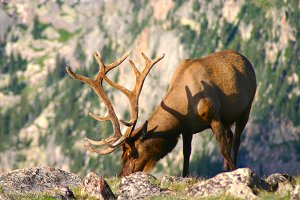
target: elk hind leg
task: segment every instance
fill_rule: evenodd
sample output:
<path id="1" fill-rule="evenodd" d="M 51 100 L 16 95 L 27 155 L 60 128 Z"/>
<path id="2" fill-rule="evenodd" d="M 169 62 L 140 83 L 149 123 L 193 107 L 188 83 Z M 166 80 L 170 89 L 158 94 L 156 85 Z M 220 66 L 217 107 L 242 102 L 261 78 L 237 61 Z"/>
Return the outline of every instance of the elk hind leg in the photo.
<path id="1" fill-rule="evenodd" d="M 183 154 L 184 158 L 183 171 L 182 175 L 183 177 L 187 177 L 189 174 L 189 165 L 191 150 L 191 145 L 192 137 L 193 135 L 189 133 L 184 133 L 182 134 L 183 142 Z"/>
<path id="2" fill-rule="evenodd" d="M 217 120 L 213 120 L 211 124 L 211 128 L 214 134 L 219 146 L 220 151 L 224 158 L 226 162 L 227 163 L 228 163 L 230 170 L 235 170 L 236 168 L 232 160 L 229 151 L 230 153 L 228 146 L 226 138 L 226 130 L 221 122 Z"/>
<path id="3" fill-rule="evenodd" d="M 225 129 L 226 133 L 226 139 L 228 151 L 230 156 L 231 156 L 232 142 L 233 138 L 233 134 L 230 128 L 229 127 Z M 225 158 L 224 159 L 223 165 L 224 171 L 229 171 L 230 169 L 229 163 L 227 162 Z"/>
<path id="4" fill-rule="evenodd" d="M 236 122 L 234 135 L 233 140 L 233 153 L 234 163 L 236 166 L 237 162 L 238 153 L 240 145 L 240 141 L 241 135 L 246 125 L 248 120 L 251 107 L 251 106 L 248 108 L 247 108 Z"/>

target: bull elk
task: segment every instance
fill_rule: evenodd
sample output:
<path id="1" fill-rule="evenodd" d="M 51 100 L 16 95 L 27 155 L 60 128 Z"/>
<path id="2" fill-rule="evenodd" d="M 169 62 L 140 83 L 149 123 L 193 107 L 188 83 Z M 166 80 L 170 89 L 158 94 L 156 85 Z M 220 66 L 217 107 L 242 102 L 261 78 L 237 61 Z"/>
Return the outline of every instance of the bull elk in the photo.
<path id="1" fill-rule="evenodd" d="M 130 51 L 111 64 L 105 65 L 98 53 L 93 53 L 99 65 L 99 71 L 95 79 L 90 78 L 74 73 L 67 67 L 67 71 L 71 77 L 89 85 L 104 103 L 108 110 L 107 116 L 99 116 L 89 113 L 92 118 L 101 121 L 111 120 L 113 126 L 114 134 L 106 139 L 95 141 L 86 138 L 85 147 L 89 151 L 104 155 L 113 152 L 119 146 L 122 150 L 122 168 L 119 175 L 124 176 L 139 171 L 149 172 L 155 166 L 156 162 L 165 156 L 176 146 L 180 133 L 183 139 L 183 151 L 184 159 L 182 176 L 187 176 L 189 172 L 189 162 L 191 150 L 191 143 L 193 135 L 206 129 L 211 129 L 218 143 L 220 151 L 224 157 L 224 170 L 235 170 L 236 166 L 241 134 L 248 120 L 249 114 L 256 89 L 256 80 L 255 73 L 251 64 L 244 56 L 232 50 L 224 50 L 199 59 L 191 59 L 183 60 L 175 71 L 165 96 L 152 115 L 141 127 L 135 129 L 138 117 L 138 101 L 144 81 L 152 67 L 164 57 L 164 55 L 151 61 L 142 53 L 145 63 L 144 69 L 140 72 L 132 60 L 128 60 L 135 75 L 136 83 L 133 89 L 129 90 L 107 78 L 107 73 L 119 65 L 129 56 Z M 130 103 L 131 117 L 129 122 L 117 118 L 111 102 L 103 88 L 103 81 L 120 91 L 128 97 Z M 120 130 L 120 122 L 128 127 L 123 135 Z M 234 135 L 230 128 L 235 122 Z M 94 147 L 99 145 L 104 146 L 100 149 Z M 233 158 L 230 154 L 233 150 Z"/>

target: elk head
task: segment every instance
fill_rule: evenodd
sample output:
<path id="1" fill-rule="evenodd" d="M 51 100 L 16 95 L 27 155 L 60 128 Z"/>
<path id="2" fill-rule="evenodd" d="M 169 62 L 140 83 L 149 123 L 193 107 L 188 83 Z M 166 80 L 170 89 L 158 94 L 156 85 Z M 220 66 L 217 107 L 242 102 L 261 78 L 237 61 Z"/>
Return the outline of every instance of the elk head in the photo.
<path id="1" fill-rule="evenodd" d="M 130 51 L 111 64 L 105 65 L 98 53 L 94 52 L 94 56 L 99 64 L 99 70 L 95 79 L 92 79 L 82 75 L 73 73 L 69 67 L 65 68 L 71 77 L 89 85 L 103 102 L 107 108 L 108 112 L 107 116 L 98 116 L 92 113 L 88 114 L 97 121 L 108 121 L 110 120 L 113 126 L 114 134 L 108 138 L 96 141 L 85 138 L 85 142 L 84 146 L 87 150 L 103 155 L 108 154 L 116 150 L 120 145 L 123 151 L 122 160 L 123 167 L 119 175 L 126 175 L 136 171 L 141 171 L 148 170 L 146 168 L 152 165 L 144 161 L 148 159 L 147 154 L 143 155 L 143 159 L 139 159 L 139 164 L 134 161 L 139 155 L 137 148 L 143 134 L 147 129 L 147 121 L 141 129 L 134 130 L 138 119 L 138 101 L 145 79 L 152 67 L 164 57 L 164 54 L 160 57 L 150 61 L 143 52 L 142 55 L 145 61 L 145 68 L 140 72 L 132 60 L 129 60 L 130 65 L 135 75 L 136 81 L 134 88 L 130 90 L 112 81 L 106 76 L 108 72 L 119 65 L 130 55 Z M 107 82 L 111 86 L 125 94 L 129 100 L 131 117 L 129 122 L 123 120 L 119 120 L 114 110 L 112 103 L 103 88 L 103 80 Z M 119 122 L 128 127 L 127 128 L 124 134 L 121 133 Z M 95 146 L 105 146 L 100 149 L 93 147 Z"/>

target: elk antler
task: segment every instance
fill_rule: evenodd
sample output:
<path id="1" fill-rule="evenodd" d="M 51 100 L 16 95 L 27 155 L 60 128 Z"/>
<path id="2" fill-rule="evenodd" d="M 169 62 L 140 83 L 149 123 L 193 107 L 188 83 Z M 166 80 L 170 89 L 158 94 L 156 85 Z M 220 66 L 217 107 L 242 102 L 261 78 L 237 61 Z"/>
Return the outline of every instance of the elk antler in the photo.
<path id="1" fill-rule="evenodd" d="M 164 54 L 161 56 L 151 61 L 148 58 L 144 53 L 141 53 L 141 54 L 145 61 L 145 66 L 142 72 L 139 71 L 136 66 L 132 60 L 129 60 L 130 64 L 131 67 L 134 73 L 136 78 L 136 82 L 135 86 L 132 91 L 130 91 L 122 86 L 112 81 L 105 76 L 103 77 L 105 81 L 113 87 L 119 90 L 127 96 L 129 100 L 131 112 L 131 118 L 129 122 L 123 121 L 125 120 L 120 120 L 121 123 L 128 127 L 128 128 L 125 134 L 117 141 L 112 145 L 107 145 L 113 148 L 123 143 L 127 137 L 129 137 L 133 130 L 134 130 L 138 117 L 138 102 L 141 91 L 146 77 L 154 65 L 161 60 L 164 56 Z"/>
<path id="2" fill-rule="evenodd" d="M 149 72 L 154 65 L 164 57 L 164 55 L 152 61 L 150 61 L 142 52 L 142 55 L 145 60 L 145 67 L 142 72 L 139 72 L 132 60 L 129 61 L 132 68 L 135 74 L 136 78 L 136 84 L 133 90 L 131 91 L 120 85 L 110 80 L 106 75 L 109 71 L 121 64 L 129 55 L 132 51 L 129 51 L 120 58 L 114 62 L 108 65 L 104 65 L 102 60 L 98 53 L 95 52 L 94 55 L 99 65 L 99 70 L 95 80 L 89 78 L 82 75 L 73 73 L 67 66 L 66 70 L 71 77 L 87 84 L 92 87 L 95 92 L 104 103 L 108 110 L 108 115 L 103 117 L 95 115 L 89 112 L 89 115 L 93 118 L 99 121 L 106 121 L 110 120 L 113 124 L 114 134 L 107 139 L 103 139 L 99 141 L 94 141 L 86 138 L 85 148 L 90 151 L 95 152 L 99 154 L 107 154 L 112 152 L 125 141 L 126 138 L 130 136 L 131 133 L 134 129 L 137 121 L 138 115 L 138 101 L 144 81 Z M 128 127 L 124 135 L 121 134 L 119 121 L 116 115 L 111 102 L 104 90 L 102 85 L 103 79 L 110 85 L 115 88 L 119 90 L 127 96 L 129 100 L 131 109 L 131 118 L 129 122 L 123 121 L 125 120 L 120 120 L 121 123 Z M 107 145 L 105 148 L 99 149 L 89 146 L 92 145 Z"/>

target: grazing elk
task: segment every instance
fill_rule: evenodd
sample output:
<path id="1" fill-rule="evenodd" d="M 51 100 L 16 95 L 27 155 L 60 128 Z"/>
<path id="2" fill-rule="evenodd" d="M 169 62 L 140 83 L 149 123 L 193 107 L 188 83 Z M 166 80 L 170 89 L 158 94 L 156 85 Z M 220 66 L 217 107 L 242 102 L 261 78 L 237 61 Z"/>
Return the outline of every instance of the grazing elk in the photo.
<path id="1" fill-rule="evenodd" d="M 256 89 L 256 80 L 255 73 L 249 61 L 242 55 L 232 50 L 224 50 L 199 59 L 189 59 L 182 61 L 176 70 L 170 83 L 167 93 L 150 118 L 146 121 L 142 127 L 135 129 L 138 116 L 138 100 L 145 78 L 153 66 L 164 57 L 164 55 L 151 61 L 142 53 L 145 63 L 145 67 L 141 73 L 130 59 L 130 64 L 136 77 L 136 84 L 133 90 L 129 90 L 107 78 L 106 74 L 125 60 L 129 56 L 129 52 L 111 64 L 105 65 L 98 53 L 93 53 L 99 64 L 99 71 L 95 79 L 90 78 L 74 73 L 68 68 L 66 69 L 70 76 L 90 85 L 109 110 L 107 116 L 102 117 L 89 113 L 90 116 L 97 120 L 102 121 L 110 120 L 113 124 L 114 134 L 108 138 L 98 141 L 94 141 L 86 138 L 85 148 L 99 154 L 109 154 L 119 146 L 123 149 L 121 177 L 139 171 L 149 172 L 158 161 L 169 153 L 176 145 L 180 134 L 182 134 L 184 159 L 183 168 L 183 176 L 187 176 L 189 172 L 189 161 L 193 134 L 197 133 L 209 128 L 211 129 L 218 143 L 220 151 L 224 158 L 224 170 L 234 170 L 236 166 L 241 134 L 248 120 L 249 114 Z M 125 133 L 121 135 L 120 124 L 110 100 L 102 87 L 103 81 L 125 94 L 129 99 L 131 110 L 131 118 L 129 122 L 122 120 L 120 122 L 128 127 Z M 96 149 L 93 145 L 104 145 L 103 149 Z M 229 127 L 235 123 L 234 135 Z M 231 148 L 233 152 L 233 160 L 231 156 Z"/>

